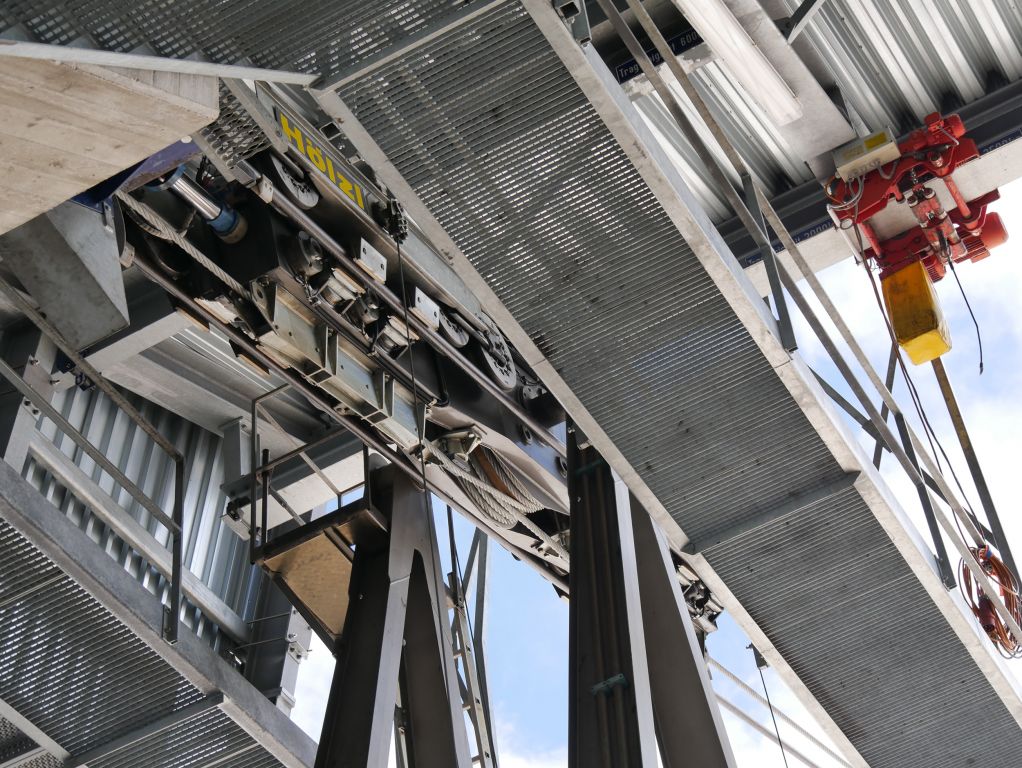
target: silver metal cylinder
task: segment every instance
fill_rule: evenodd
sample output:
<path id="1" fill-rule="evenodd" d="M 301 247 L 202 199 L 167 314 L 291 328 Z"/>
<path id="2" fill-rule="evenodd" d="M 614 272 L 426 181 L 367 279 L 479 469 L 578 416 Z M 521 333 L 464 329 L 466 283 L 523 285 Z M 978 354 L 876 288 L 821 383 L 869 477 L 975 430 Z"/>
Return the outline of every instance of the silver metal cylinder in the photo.
<path id="1" fill-rule="evenodd" d="M 195 208 L 197 212 L 207 220 L 214 220 L 219 216 L 222 210 L 222 205 L 211 196 L 186 174 L 181 174 L 170 184 L 170 188 L 186 202 Z"/>

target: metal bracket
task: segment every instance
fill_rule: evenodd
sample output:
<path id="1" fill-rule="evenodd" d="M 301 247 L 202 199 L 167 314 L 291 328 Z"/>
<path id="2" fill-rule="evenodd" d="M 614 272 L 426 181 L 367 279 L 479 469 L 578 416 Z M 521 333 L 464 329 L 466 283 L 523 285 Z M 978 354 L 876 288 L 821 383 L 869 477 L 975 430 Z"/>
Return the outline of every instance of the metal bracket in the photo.
<path id="1" fill-rule="evenodd" d="M 591 30 L 584 0 L 553 0 L 553 8 L 563 20 L 580 46 L 586 46 L 591 43 Z"/>
<path id="2" fill-rule="evenodd" d="M 623 673 L 619 673 L 611 677 L 592 686 L 590 690 L 594 696 L 601 694 L 609 695 L 615 688 L 628 686 L 628 682 L 626 677 Z"/>

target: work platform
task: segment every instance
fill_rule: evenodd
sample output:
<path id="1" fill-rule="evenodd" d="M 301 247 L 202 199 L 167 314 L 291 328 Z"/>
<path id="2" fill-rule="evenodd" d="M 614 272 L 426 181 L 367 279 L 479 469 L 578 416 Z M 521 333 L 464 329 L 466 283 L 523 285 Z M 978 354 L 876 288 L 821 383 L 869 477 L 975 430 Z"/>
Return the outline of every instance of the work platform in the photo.
<path id="1" fill-rule="evenodd" d="M 695 189 L 691 170 L 679 166 L 593 45 L 582 45 L 548 0 L 401 3 L 388 0 L 318 5 L 299 21 L 245 3 L 229 11 L 186 1 L 143 28 L 121 4 L 110 0 L 77 15 L 23 7 L 0 26 L 24 25 L 41 42 L 67 44 L 88 33 L 106 50 L 151 46 L 160 54 L 181 59 L 198 51 L 216 61 L 296 68 L 323 76 L 309 93 L 402 204 L 588 438 L 663 529 L 673 549 L 712 590 L 854 766 L 909 768 L 1015 762 L 1022 749 L 1022 692 L 956 591 L 947 587 L 929 544 L 920 536 L 798 352 L 785 349 L 776 321 L 711 216 L 713 190 Z M 174 647 L 161 641 L 161 604 L 13 472 L 0 466 L 1 613 L 12 616 L 0 647 L 1 734 L 27 749 L 46 748 L 34 760 L 80 757 L 128 732 L 159 734 L 167 766 L 187 763 L 196 753 L 213 765 L 312 765 L 314 745 L 188 631 Z M 177 327 L 133 365 L 131 356 L 118 360 L 116 380 L 214 427 L 241 408 L 221 380 L 244 369 L 225 341 Z M 223 391 L 206 403 L 159 387 L 163 371 L 175 368 L 174 343 Z M 870 120 L 917 112 L 937 96 L 921 86 L 905 100 L 871 83 L 880 96 L 867 99 Z M 993 7 L 1018 27 L 1018 13 L 989 0 L 974 28 L 995 41 L 979 59 L 1003 59 L 1005 75 L 1017 81 L 1021 70 L 989 23 Z M 238 153 L 253 139 L 224 117 L 199 138 Z M 88 765 L 154 764 L 146 742 L 132 743 Z M 66 643 L 89 662 L 85 675 L 46 657 L 47 641 Z M 152 698 L 119 699 L 142 675 L 154 682 Z M 979 101 L 985 88 L 972 76 L 962 100 Z M 995 153 L 1015 136 L 990 140 L 990 163 L 1005 159 Z M 105 713 L 79 722 L 68 713 L 84 710 Z M 221 91 L 221 110 L 244 110 Z M 88 681 L 109 674 L 109 688 L 90 687 Z M 801 166 L 789 183 L 809 182 Z M 196 751 L 178 736 L 193 731 Z M 752 170 L 776 171 L 766 160 Z"/>
<path id="2" fill-rule="evenodd" d="M 5 463 L 0 468 L 0 615 L 5 630 L 0 637 L 0 716 L 5 717 L 1 757 L 12 762 L 23 757 L 32 768 L 57 765 L 97 767 L 182 765 L 266 768 L 304 768 L 313 764 L 316 744 L 202 639 L 186 631 L 173 647 L 162 638 L 163 604 Z"/>

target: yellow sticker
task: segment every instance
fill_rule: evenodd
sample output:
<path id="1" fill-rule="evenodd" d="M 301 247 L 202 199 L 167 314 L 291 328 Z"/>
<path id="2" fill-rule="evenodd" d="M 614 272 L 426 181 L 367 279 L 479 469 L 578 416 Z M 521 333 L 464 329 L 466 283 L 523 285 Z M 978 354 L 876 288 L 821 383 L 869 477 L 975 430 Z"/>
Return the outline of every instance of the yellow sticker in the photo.
<path id="1" fill-rule="evenodd" d="M 306 157 L 321 176 L 335 186 L 356 205 L 365 210 L 365 197 L 363 189 L 356 183 L 344 175 L 340 169 L 340 161 L 335 162 L 330 149 L 325 146 L 321 146 L 322 142 L 308 131 L 303 131 L 302 127 L 279 110 L 275 110 L 283 134 L 294 149 Z"/>
<path id="2" fill-rule="evenodd" d="M 888 143 L 889 139 L 886 133 L 882 131 L 866 138 L 864 144 L 867 150 L 871 150 Z"/>

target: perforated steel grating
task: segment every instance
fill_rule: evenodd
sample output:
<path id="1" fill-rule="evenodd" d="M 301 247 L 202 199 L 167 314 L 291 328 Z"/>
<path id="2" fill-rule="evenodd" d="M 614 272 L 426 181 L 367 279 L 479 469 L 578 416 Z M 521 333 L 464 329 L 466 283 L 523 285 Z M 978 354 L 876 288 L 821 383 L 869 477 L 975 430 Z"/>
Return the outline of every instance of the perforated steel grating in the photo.
<path id="1" fill-rule="evenodd" d="M 216 121 L 200 131 L 200 134 L 229 168 L 233 168 L 238 162 L 253 156 L 269 147 L 270 142 L 258 125 L 222 81 L 219 88 L 219 115 Z"/>
<path id="2" fill-rule="evenodd" d="M 266 751 L 219 709 L 214 708 L 187 719 L 167 730 L 89 763 L 90 768 L 136 768 L 141 765 L 150 768 L 168 768 L 193 765 L 242 766 L 249 768 L 267 768 L 279 766 L 279 762 Z"/>
<path id="3" fill-rule="evenodd" d="M 205 0 L 87 0 L 83 2 L 40 2 L 36 0 L 9 0 L 0 11 L 1 32 L 17 23 L 39 42 L 67 45 L 80 38 L 89 38 L 100 48 L 128 53 L 144 46 L 158 55 L 182 58 L 198 53 L 212 61 L 232 64 L 246 59 L 256 66 L 317 72 L 327 76 L 352 66 L 385 48 L 398 43 L 460 7 L 463 0 L 407 0 L 397 3 L 380 0 L 308 0 L 300 4 L 254 0 L 212 3 Z"/>
<path id="4" fill-rule="evenodd" d="M 0 626 L 0 698 L 69 752 L 76 755 L 120 737 L 204 697 L 202 693 L 6 522 L 0 518 Z M 220 710 L 214 707 L 89 764 L 106 768 L 117 766 L 143 766 L 159 768 L 211 765 L 228 767 L 276 768 L 281 764 Z M 43 755 L 28 765 L 48 768 L 58 763 Z M 0 721 L 0 740 L 14 736 L 5 720 Z"/>
<path id="5" fill-rule="evenodd" d="M 342 96 L 520 323 L 660 499 L 692 537 L 772 507 L 789 494 L 836 478 L 842 473 L 696 259 L 524 11 L 511 4 L 471 23 L 410 59 L 388 67 L 344 90 Z"/>
<path id="6" fill-rule="evenodd" d="M 1022 746 L 1019 728 L 1002 702 L 992 693 L 981 671 L 949 628 L 859 495 L 850 488 L 833 498 L 705 551 L 706 558 L 733 591 L 741 595 L 748 610 L 871 766 L 969 766 L 982 753 L 982 762 L 1014 764 Z M 898 706 L 883 706 L 892 699 Z"/>
<path id="7" fill-rule="evenodd" d="M 201 694 L 146 645 L 25 540 L 5 522 L 0 522 L 0 622 L 5 630 L 0 639 L 0 698 L 67 750 L 76 754 L 201 698 Z"/>
<path id="8" fill-rule="evenodd" d="M 14 724 L 0 716 L 0 765 L 9 760 L 24 753 L 28 749 L 35 746 L 34 742 L 17 728 Z"/>
<path id="9" fill-rule="evenodd" d="M 535 25 L 517 3 L 509 3 L 342 89 L 341 96 L 534 342 L 688 535 L 695 539 L 719 535 L 782 504 L 791 496 L 829 485 L 844 474 Z M 955 737 L 969 748 L 996 739 L 1002 760 L 1022 749 L 1022 733 L 899 553 L 855 491 L 849 490 L 712 551 L 711 564 L 874 768 L 966 765 L 934 758 Z M 907 638 L 918 626 L 935 652 L 908 652 Z M 961 690 L 965 700 L 965 719 L 944 716 Z M 985 698 L 992 709 L 985 716 L 977 708 Z"/>

